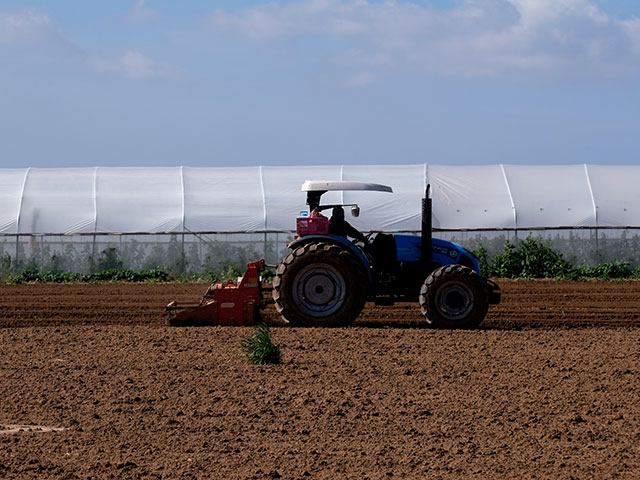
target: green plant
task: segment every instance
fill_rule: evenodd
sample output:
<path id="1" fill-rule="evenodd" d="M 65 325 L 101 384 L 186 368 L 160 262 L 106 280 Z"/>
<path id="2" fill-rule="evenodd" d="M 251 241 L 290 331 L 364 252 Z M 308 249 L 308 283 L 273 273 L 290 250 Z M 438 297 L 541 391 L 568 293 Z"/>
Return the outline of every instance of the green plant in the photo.
<path id="1" fill-rule="evenodd" d="M 635 273 L 630 266 L 629 262 L 617 260 L 612 261 L 593 266 L 582 265 L 576 268 L 578 278 L 599 278 L 605 280 L 616 278 L 629 278 L 635 276 Z"/>
<path id="2" fill-rule="evenodd" d="M 169 280 L 169 273 L 163 269 L 146 270 L 136 271 L 124 269 L 110 269 L 99 272 L 85 274 L 66 272 L 39 272 L 33 269 L 29 268 L 17 274 L 10 274 L 5 278 L 6 283 L 16 284 L 20 284 L 36 282 L 51 283 L 61 283 L 84 282 L 90 283 L 111 282 L 161 282 Z"/>
<path id="3" fill-rule="evenodd" d="M 229 263 L 224 264 L 221 268 L 219 276 L 221 282 L 225 283 L 229 281 L 236 281 L 238 277 L 242 276 L 244 274 L 237 265 L 233 263 L 229 262 Z"/>
<path id="4" fill-rule="evenodd" d="M 101 271 L 115 269 L 122 269 L 123 263 L 120 258 L 119 253 L 116 247 L 106 247 L 100 254 L 98 261 L 98 270 Z"/>
<path id="5" fill-rule="evenodd" d="M 554 278 L 568 280 L 583 280 L 595 278 L 605 280 L 631 278 L 640 278 L 640 267 L 633 269 L 628 261 L 620 260 L 614 260 L 593 266 L 582 264 L 577 266 L 563 258 L 562 254 L 552 248 L 549 241 L 535 239 L 530 236 L 517 244 L 506 241 L 503 252 L 496 254 L 493 259 L 489 259 L 485 248 L 481 246 L 472 252 L 478 258 L 483 274 L 489 276 L 505 278 Z"/>
<path id="6" fill-rule="evenodd" d="M 503 253 L 496 254 L 488 270 L 489 276 L 508 278 L 550 278 L 569 277 L 573 275 L 575 267 L 571 263 L 564 259 L 561 253 L 553 250 L 548 242 L 541 240 L 537 240 L 530 236 L 516 245 L 507 240 Z"/>
<path id="7" fill-rule="evenodd" d="M 276 268 L 274 267 L 266 267 L 263 272 L 261 277 L 263 282 L 268 283 L 272 283 L 276 273 Z"/>
<path id="8" fill-rule="evenodd" d="M 1 253 L 0 256 L 0 271 L 5 272 L 11 270 L 12 260 L 10 255 L 6 253 Z"/>
<path id="9" fill-rule="evenodd" d="M 480 267 L 480 271 L 482 275 L 486 277 L 490 272 L 490 264 L 487 250 L 484 246 L 480 245 L 480 246 L 471 252 L 477 259 L 479 263 Z"/>
<path id="10" fill-rule="evenodd" d="M 253 335 L 242 342 L 242 350 L 249 364 L 277 364 L 281 363 L 281 355 L 280 346 L 272 344 L 269 328 L 266 324 L 256 325 Z"/>

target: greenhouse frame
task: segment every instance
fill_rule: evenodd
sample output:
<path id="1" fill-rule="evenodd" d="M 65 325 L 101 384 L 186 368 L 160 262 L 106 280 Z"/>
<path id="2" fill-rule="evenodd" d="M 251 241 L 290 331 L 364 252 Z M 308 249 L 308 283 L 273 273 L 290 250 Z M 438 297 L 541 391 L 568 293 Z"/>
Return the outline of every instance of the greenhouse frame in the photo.
<path id="1" fill-rule="evenodd" d="M 483 245 L 491 253 L 501 249 L 507 239 L 513 242 L 531 235 L 546 238 L 570 260 L 589 263 L 617 259 L 640 265 L 640 189 L 640 166 L 580 165 L 497 165 L 464 166 L 419 164 L 411 165 L 345 165 L 273 167 L 112 167 L 0 169 L 0 270 L 17 270 L 29 267 L 45 271 L 90 271 L 98 268 L 121 267 L 137 269 L 161 266 L 180 272 L 194 273 L 212 269 L 226 262 L 244 263 L 261 258 L 276 264 L 294 235 L 296 217 L 308 208 L 300 185 L 307 179 L 374 182 L 392 186 L 394 194 L 362 191 L 328 192 L 323 198 L 323 203 L 359 204 L 362 214 L 350 222 L 362 231 L 420 233 L 421 203 L 427 185 L 432 186 L 434 235 L 460 243 L 470 249 Z"/>

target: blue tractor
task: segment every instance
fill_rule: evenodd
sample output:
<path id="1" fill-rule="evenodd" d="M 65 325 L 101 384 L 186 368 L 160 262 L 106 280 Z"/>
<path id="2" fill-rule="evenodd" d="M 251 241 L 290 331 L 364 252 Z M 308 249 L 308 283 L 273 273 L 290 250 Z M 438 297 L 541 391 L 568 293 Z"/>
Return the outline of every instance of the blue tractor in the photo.
<path id="1" fill-rule="evenodd" d="M 490 305 L 500 302 L 500 289 L 495 283 L 481 276 L 479 263 L 473 254 L 453 242 L 432 238 L 432 212 L 428 186 L 422 204 L 422 221 L 421 236 L 374 232 L 354 243 L 342 234 L 331 233 L 331 221 L 320 212 L 347 206 L 351 208 L 352 215 L 359 216 L 359 207 L 355 205 L 321 205 L 321 196 L 328 191 L 358 190 L 392 192 L 391 187 L 373 183 L 330 181 L 306 181 L 301 188 L 307 193 L 307 202 L 311 215 L 297 217 L 297 237 L 288 246 L 291 251 L 277 268 L 273 283 L 273 299 L 277 310 L 291 326 L 323 326 L 330 327 L 347 326 L 356 320 L 368 299 L 379 305 L 390 305 L 398 301 L 418 301 L 427 323 L 433 327 L 446 328 L 476 328 L 484 318 Z"/>

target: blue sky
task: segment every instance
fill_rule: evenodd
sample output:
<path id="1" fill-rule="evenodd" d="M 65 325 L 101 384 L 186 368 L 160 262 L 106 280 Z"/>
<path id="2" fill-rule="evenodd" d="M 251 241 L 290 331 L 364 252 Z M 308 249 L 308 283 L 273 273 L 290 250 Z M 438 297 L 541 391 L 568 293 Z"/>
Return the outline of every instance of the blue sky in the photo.
<path id="1" fill-rule="evenodd" d="M 640 2 L 628 0 L 475 0 L 375 1 L 371 0 L 227 1 L 112 0 L 104 3 L 82 0 L 34 1 L 0 0 L 0 168 L 96 166 L 210 166 L 428 163 L 439 164 L 637 164 L 640 152 Z"/>

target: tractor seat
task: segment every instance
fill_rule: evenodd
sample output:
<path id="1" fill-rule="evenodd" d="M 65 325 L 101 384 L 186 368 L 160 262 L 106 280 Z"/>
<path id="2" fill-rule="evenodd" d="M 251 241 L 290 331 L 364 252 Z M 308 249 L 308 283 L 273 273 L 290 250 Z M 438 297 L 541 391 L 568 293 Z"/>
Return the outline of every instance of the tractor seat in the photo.
<path id="1" fill-rule="evenodd" d="M 373 259 L 374 264 L 378 270 L 391 270 L 397 265 L 397 253 L 395 237 L 389 234 L 378 233 L 369 246 L 369 252 Z"/>

